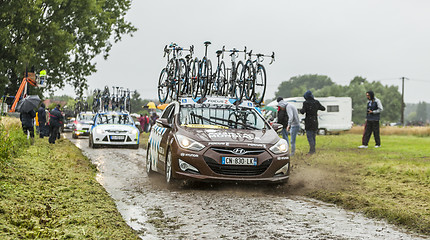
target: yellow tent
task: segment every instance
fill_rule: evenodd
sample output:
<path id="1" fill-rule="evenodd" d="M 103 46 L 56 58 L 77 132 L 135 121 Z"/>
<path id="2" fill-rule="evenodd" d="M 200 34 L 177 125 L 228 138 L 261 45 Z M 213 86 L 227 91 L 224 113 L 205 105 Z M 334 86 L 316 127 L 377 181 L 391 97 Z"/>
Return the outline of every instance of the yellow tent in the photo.
<path id="1" fill-rule="evenodd" d="M 163 110 L 169 105 L 166 103 L 165 104 L 161 104 L 157 106 L 158 109 Z"/>
<path id="2" fill-rule="evenodd" d="M 148 109 L 156 109 L 155 103 L 153 102 L 149 102 L 147 105 Z"/>

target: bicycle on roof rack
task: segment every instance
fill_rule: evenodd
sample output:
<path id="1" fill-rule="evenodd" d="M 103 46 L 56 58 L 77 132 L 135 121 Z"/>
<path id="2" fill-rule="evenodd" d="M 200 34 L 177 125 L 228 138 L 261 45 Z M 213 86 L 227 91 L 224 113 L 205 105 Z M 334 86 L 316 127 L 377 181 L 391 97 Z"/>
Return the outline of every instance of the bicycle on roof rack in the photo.
<path id="1" fill-rule="evenodd" d="M 212 74 L 212 67 L 211 62 L 208 58 L 207 56 L 207 52 L 208 46 L 212 43 L 208 41 L 206 41 L 205 43 L 204 41 L 205 49 L 205 54 L 201 61 L 199 61 L 198 71 L 198 75 L 196 81 L 192 83 L 192 96 L 195 100 L 199 95 L 199 91 L 200 93 L 201 98 L 204 98 L 209 91 L 208 86 L 211 80 Z"/>
<path id="2" fill-rule="evenodd" d="M 251 100 L 257 104 L 261 104 L 263 102 L 266 89 L 267 79 L 266 71 L 264 65 L 261 64 L 264 60 L 264 57 L 270 57 L 271 59 L 270 66 L 275 60 L 275 54 L 273 51 L 271 55 L 267 55 L 259 53 L 253 55 L 252 50 L 247 53 L 249 59 L 245 63 L 241 78 L 243 80 L 244 94 L 247 100 Z M 256 60 L 252 60 L 252 56 L 256 56 Z"/>
<path id="3" fill-rule="evenodd" d="M 188 79 L 187 69 L 188 69 L 186 61 L 182 56 L 182 51 L 193 51 L 193 46 L 190 47 L 190 49 L 185 49 L 179 46 L 175 43 L 173 43 L 168 46 L 166 45 L 164 49 L 164 58 L 167 54 L 167 64 L 165 68 L 163 68 L 160 74 L 158 86 L 158 95 L 160 103 L 165 103 L 169 97 L 174 100 L 177 100 L 178 98 L 184 90 L 182 86 L 188 87 L 190 85 L 187 83 Z M 170 55 L 172 52 L 172 57 L 170 60 Z"/>
<path id="4" fill-rule="evenodd" d="M 234 48 L 230 50 L 226 50 L 224 45 L 222 50 L 224 54 L 224 52 L 228 52 L 231 54 L 229 54 L 231 58 L 231 67 L 226 69 L 226 70 L 230 74 L 226 73 L 227 78 L 223 79 L 224 83 L 220 83 L 221 86 L 222 84 L 222 95 L 237 99 L 237 100 L 241 99 L 240 94 L 243 88 L 240 79 L 240 75 L 243 69 L 243 62 L 239 60 L 236 64 L 236 60 L 239 56 L 240 51 L 241 52 L 246 53 L 246 46 L 243 51 L 238 50 Z"/>

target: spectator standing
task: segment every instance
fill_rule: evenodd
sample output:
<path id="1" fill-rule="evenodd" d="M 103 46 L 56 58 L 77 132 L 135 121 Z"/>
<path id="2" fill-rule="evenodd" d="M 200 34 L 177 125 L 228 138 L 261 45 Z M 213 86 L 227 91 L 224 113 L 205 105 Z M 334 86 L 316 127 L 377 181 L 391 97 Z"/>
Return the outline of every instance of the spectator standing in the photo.
<path id="1" fill-rule="evenodd" d="M 156 122 L 156 120 L 160 117 L 155 113 L 157 112 L 153 112 L 150 119 L 150 126 L 152 127 Z"/>
<path id="2" fill-rule="evenodd" d="M 369 91 L 365 93 L 368 100 L 367 107 L 367 111 L 365 127 L 364 132 L 362 139 L 362 145 L 358 147 L 361 148 L 367 148 L 372 133 L 373 131 L 375 142 L 375 148 L 379 148 L 381 146 L 380 135 L 380 125 L 379 127 L 380 114 L 383 110 L 383 108 L 382 104 L 380 100 L 374 96 L 374 92 L 373 91 Z"/>
<path id="3" fill-rule="evenodd" d="M 147 132 L 149 131 L 149 118 L 147 114 L 145 114 L 144 117 L 144 126 L 143 124 L 144 128 L 143 127 L 144 132 L 148 133 Z"/>
<path id="4" fill-rule="evenodd" d="M 54 144 L 55 144 L 55 140 L 57 139 L 59 133 L 59 129 L 63 121 L 63 117 L 60 110 L 60 105 L 58 104 L 50 113 L 50 124 L 49 122 L 50 128 L 50 132 L 49 143 Z"/>
<path id="5" fill-rule="evenodd" d="M 286 111 L 286 107 L 288 103 L 281 97 L 279 97 L 277 98 L 278 106 L 278 112 L 277 121 L 278 123 L 283 125 L 282 132 L 281 130 L 282 136 L 287 142 L 289 142 L 288 137 L 287 127 L 288 125 L 288 116 Z"/>
<path id="6" fill-rule="evenodd" d="M 49 136 L 50 135 L 46 133 L 46 116 L 45 105 L 43 102 L 37 112 L 38 117 L 39 131 L 39 137 L 42 138 L 45 136 Z"/>
<path id="7" fill-rule="evenodd" d="M 140 124 L 141 132 L 146 132 L 145 126 L 146 128 L 146 123 L 147 119 L 144 119 L 146 118 L 142 115 L 144 114 L 140 114 L 140 118 L 139 116 L 138 120 Z"/>
<path id="8" fill-rule="evenodd" d="M 305 127 L 307 138 L 310 148 L 308 155 L 309 154 L 314 154 L 316 151 L 315 147 L 316 145 L 316 136 L 318 129 L 318 113 L 317 115 L 318 110 L 325 111 L 325 107 L 321 105 L 319 101 L 314 99 L 312 92 L 308 90 L 309 91 L 306 91 L 304 95 L 305 101 L 303 102 L 303 106 L 301 110 L 299 111 L 303 114 L 307 114 L 305 116 Z"/>
<path id="9" fill-rule="evenodd" d="M 297 109 L 294 105 L 289 103 L 281 98 L 283 97 L 278 97 L 278 107 L 282 110 L 286 110 L 287 118 L 287 122 L 286 133 L 288 136 L 288 132 L 291 136 L 291 143 L 286 137 L 287 143 L 288 141 L 291 146 L 291 155 L 292 157 L 295 153 L 295 149 L 296 137 L 300 129 L 300 123 Z"/>
<path id="10" fill-rule="evenodd" d="M 34 119 L 36 116 L 36 114 L 34 110 L 31 110 L 27 112 L 21 112 L 20 115 L 20 119 L 22 124 L 22 128 L 25 135 L 30 136 L 30 142 L 33 146 L 34 142 L 34 127 L 33 123 Z"/>

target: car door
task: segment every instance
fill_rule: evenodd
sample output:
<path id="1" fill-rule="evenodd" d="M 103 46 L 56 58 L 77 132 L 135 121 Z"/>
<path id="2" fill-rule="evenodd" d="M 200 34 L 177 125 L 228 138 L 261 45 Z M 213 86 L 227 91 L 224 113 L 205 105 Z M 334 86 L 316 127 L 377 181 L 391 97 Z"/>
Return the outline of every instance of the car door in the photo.
<path id="1" fill-rule="evenodd" d="M 166 107 L 160 119 L 158 119 L 156 123 L 152 129 L 150 143 L 151 151 L 154 155 L 152 161 L 152 166 L 155 166 L 155 170 L 160 172 L 160 170 L 164 173 L 166 155 L 169 144 L 168 140 L 170 140 L 169 136 L 171 132 L 173 120 L 173 116 L 175 115 L 175 103 L 174 103 Z"/>

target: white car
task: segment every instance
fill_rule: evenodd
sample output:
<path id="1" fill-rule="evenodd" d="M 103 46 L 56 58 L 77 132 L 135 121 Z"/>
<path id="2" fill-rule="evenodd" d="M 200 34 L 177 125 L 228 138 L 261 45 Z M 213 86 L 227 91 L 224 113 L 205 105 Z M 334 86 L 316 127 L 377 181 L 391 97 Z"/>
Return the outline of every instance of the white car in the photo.
<path id="1" fill-rule="evenodd" d="M 94 119 L 94 124 L 90 130 L 89 141 L 89 147 L 96 148 L 103 145 L 112 145 L 129 146 L 135 149 L 139 149 L 139 135 L 140 133 L 133 120 L 128 113 L 118 112 L 104 112 L 100 113 L 97 113 Z"/>
<path id="2" fill-rule="evenodd" d="M 76 139 L 80 136 L 89 136 L 90 132 L 90 130 L 94 122 L 95 113 L 89 112 L 82 112 L 77 115 L 75 121 L 74 119 L 73 124 L 72 131 L 73 129 L 72 137 Z"/>

